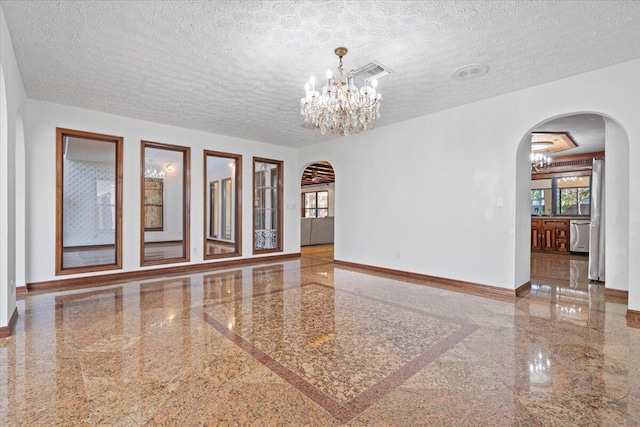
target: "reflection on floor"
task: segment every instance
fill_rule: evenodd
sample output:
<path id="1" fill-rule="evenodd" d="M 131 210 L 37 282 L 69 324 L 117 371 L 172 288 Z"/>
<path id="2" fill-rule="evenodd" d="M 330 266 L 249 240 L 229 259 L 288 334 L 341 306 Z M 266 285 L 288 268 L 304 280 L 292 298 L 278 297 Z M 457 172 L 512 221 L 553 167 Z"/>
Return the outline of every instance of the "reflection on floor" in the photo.
<path id="1" fill-rule="evenodd" d="M 573 322 L 587 327 L 590 319 L 589 304 L 602 304 L 605 300 L 603 296 L 605 284 L 588 281 L 588 255 L 558 254 L 539 252 L 533 252 L 531 256 L 531 296 L 535 298 L 539 297 L 545 300 L 556 301 L 542 312 L 536 312 L 536 317 L 549 318 Z"/>
<path id="2" fill-rule="evenodd" d="M 585 258 L 532 255 L 535 273 L 532 293 L 512 303 L 411 283 L 390 275 L 372 275 L 336 267 L 332 262 L 310 255 L 294 261 L 106 287 L 27 296 L 18 302 L 19 316 L 15 335 L 0 342 L 0 425 L 299 425 L 403 426 L 478 425 L 505 426 L 640 425 L 640 330 L 626 326 L 624 303 L 605 299 L 601 285 L 588 283 L 582 275 Z"/>
<path id="3" fill-rule="evenodd" d="M 334 261 L 334 244 L 326 244 L 322 245 L 307 246 L 301 247 L 301 256 L 308 259 L 314 259 L 328 261 Z"/>

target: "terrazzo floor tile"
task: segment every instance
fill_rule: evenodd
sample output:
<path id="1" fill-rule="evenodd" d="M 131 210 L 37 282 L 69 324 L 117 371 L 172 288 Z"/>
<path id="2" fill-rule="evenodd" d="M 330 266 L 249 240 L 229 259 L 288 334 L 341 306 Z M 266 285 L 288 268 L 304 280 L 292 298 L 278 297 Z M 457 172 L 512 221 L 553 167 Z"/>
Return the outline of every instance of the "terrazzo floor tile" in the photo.
<path id="1" fill-rule="evenodd" d="M 640 330 L 626 320 L 626 302 L 605 296 L 602 285 L 586 282 L 586 257 L 569 256 L 553 258 L 546 254 L 532 254 L 532 285 L 529 293 L 513 302 L 457 292 L 431 282 L 363 271 L 332 264 L 332 247 L 316 247 L 300 260 L 214 271 L 193 275 L 27 295 L 18 301 L 19 318 L 14 335 L 0 341 L 0 426 L 96 425 L 259 426 L 597 426 L 640 425 Z"/>

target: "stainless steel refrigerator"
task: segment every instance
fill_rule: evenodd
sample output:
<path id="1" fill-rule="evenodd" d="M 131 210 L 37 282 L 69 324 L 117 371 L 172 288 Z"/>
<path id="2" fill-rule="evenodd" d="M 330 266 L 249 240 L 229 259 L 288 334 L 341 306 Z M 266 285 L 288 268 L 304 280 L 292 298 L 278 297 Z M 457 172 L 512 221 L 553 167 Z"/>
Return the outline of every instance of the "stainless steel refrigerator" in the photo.
<path id="1" fill-rule="evenodd" d="M 605 226 L 604 217 L 605 213 L 604 192 L 604 159 L 598 158 L 594 158 L 593 163 L 591 186 L 591 220 L 589 226 L 589 255 L 588 278 L 595 281 L 605 282 Z"/>

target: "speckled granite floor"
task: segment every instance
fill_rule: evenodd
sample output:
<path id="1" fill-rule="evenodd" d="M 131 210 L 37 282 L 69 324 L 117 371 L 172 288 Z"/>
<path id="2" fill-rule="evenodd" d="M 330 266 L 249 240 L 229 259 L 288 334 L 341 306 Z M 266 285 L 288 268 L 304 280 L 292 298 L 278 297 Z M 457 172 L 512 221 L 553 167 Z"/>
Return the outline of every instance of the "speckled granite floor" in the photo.
<path id="1" fill-rule="evenodd" d="M 626 325 L 624 302 L 605 299 L 602 285 L 587 283 L 585 257 L 555 257 L 533 254 L 531 293 L 515 302 L 499 301 L 409 282 L 387 275 L 371 275 L 338 267 L 320 257 L 213 273 L 30 296 L 18 301 L 19 315 L 15 336 L 0 341 L 0 425 L 118 425 L 210 425 L 302 426 L 306 425 L 397 426 L 510 425 L 537 426 L 640 425 L 640 330 Z"/>

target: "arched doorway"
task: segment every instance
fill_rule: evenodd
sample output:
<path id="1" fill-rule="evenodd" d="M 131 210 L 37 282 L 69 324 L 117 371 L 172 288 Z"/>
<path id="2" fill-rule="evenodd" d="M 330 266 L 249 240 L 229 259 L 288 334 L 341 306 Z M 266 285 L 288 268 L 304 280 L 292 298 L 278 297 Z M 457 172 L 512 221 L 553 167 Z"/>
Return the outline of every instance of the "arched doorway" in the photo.
<path id="1" fill-rule="evenodd" d="M 333 260 L 334 256 L 335 198 L 335 176 L 334 169 L 328 161 L 319 161 L 308 164 L 303 171 L 301 177 L 301 253 L 305 257 L 327 260 Z"/>
<path id="2" fill-rule="evenodd" d="M 588 232 L 587 239 L 594 235 L 593 206 L 590 192 L 593 188 L 592 169 L 592 157 L 602 157 L 604 163 L 602 202 L 604 207 L 599 225 L 602 229 L 601 235 L 604 242 L 599 252 L 604 253 L 602 277 L 606 288 L 605 292 L 623 294 L 628 293 L 629 259 L 629 144 L 626 133 L 616 120 L 604 114 L 588 112 L 575 112 L 546 119 L 532 127 L 523 138 L 517 154 L 517 230 L 529 229 L 526 241 L 524 233 L 517 232 L 523 238 L 516 240 L 516 259 L 524 261 L 522 254 L 527 254 L 530 261 L 529 275 L 532 285 L 532 291 L 536 291 L 537 282 L 562 283 L 570 288 L 585 290 L 596 282 L 590 280 L 589 264 L 595 264 L 591 247 L 587 250 L 571 245 L 581 233 L 571 226 L 571 220 L 576 223 L 582 221 Z M 575 142 L 575 147 L 544 153 L 551 158 L 551 166 L 536 172 L 530 157 L 532 144 L 541 133 L 561 138 L 566 134 Z M 569 201 L 572 192 L 576 197 Z"/>

